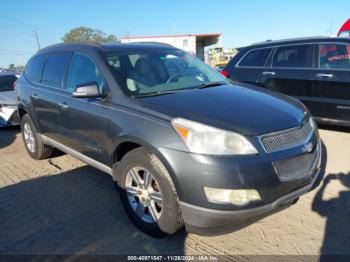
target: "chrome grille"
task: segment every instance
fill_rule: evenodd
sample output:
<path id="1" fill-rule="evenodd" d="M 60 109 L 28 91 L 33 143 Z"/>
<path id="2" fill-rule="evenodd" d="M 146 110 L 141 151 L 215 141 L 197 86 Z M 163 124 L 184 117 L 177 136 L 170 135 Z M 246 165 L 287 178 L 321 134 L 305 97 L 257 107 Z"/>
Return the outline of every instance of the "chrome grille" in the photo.
<path id="1" fill-rule="evenodd" d="M 285 159 L 273 162 L 273 166 L 275 170 L 281 181 L 286 181 L 290 180 L 304 177 L 308 176 L 314 167 L 316 163 L 314 162 L 317 160 L 318 152 L 318 148 L 316 148 L 313 153 L 301 155 L 293 158 Z"/>
<path id="2" fill-rule="evenodd" d="M 313 130 L 310 119 L 307 123 L 300 127 L 293 128 L 272 133 L 260 136 L 260 140 L 266 152 L 276 151 L 286 149 L 295 146 L 303 144 L 311 134 Z"/>

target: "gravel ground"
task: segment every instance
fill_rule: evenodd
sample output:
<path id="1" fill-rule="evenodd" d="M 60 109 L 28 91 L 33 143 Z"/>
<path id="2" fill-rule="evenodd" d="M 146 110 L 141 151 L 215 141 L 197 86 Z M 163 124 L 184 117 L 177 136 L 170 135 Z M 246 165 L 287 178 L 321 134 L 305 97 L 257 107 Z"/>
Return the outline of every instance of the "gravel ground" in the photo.
<path id="1" fill-rule="evenodd" d="M 85 254 L 109 255 L 114 254 L 166 254 L 189 255 L 207 254 L 218 255 L 234 255 L 242 260 L 251 260 L 242 255 L 293 255 L 350 254 L 350 130 L 321 129 L 321 136 L 327 148 L 328 154 L 328 161 L 325 180 L 317 189 L 302 197 L 297 204 L 279 213 L 275 214 L 241 230 L 229 234 L 212 237 L 187 234 L 183 231 L 171 237 L 161 240 L 149 237 L 141 233 L 131 224 L 124 211 L 111 179 L 108 175 L 88 166 L 72 157 L 57 153 L 52 159 L 37 161 L 30 159 L 25 151 L 18 128 L 0 129 L 0 255 L 31 254 L 60 254 L 64 255 Z"/>

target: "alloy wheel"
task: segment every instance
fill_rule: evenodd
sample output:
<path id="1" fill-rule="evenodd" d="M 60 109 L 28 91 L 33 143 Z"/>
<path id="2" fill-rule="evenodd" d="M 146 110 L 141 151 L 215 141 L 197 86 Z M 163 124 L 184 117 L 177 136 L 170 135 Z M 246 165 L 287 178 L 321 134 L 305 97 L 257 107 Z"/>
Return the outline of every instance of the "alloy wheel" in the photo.
<path id="1" fill-rule="evenodd" d="M 24 126 L 23 135 L 24 133 L 24 141 L 27 148 L 30 152 L 34 153 L 35 151 L 35 141 L 33 133 L 31 128 L 29 124 L 27 123 L 25 123 Z"/>
<path id="2" fill-rule="evenodd" d="M 160 218 L 162 213 L 163 207 L 163 203 L 162 194 L 158 183 L 152 173 L 144 168 L 140 167 L 132 167 L 128 172 L 126 178 L 126 183 L 125 187 L 129 203 L 132 209 L 139 218 L 143 221 L 149 223 L 156 223 Z"/>

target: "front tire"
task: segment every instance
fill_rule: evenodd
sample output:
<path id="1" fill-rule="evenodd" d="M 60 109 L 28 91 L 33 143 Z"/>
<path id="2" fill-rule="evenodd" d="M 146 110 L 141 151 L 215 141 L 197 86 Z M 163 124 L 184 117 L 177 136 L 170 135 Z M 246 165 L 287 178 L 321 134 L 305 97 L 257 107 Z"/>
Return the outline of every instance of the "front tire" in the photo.
<path id="1" fill-rule="evenodd" d="M 160 238 L 173 234 L 183 227 L 183 222 L 177 194 L 173 183 L 167 170 L 157 157 L 143 148 L 138 148 L 129 152 L 123 157 L 121 162 L 117 167 L 118 187 L 123 205 L 129 217 L 138 228 L 143 232 L 152 236 Z"/>
<path id="2" fill-rule="evenodd" d="M 39 135 L 35 126 L 33 122 L 28 114 L 26 114 L 22 117 L 21 122 L 21 124 L 22 136 L 25 147 L 29 155 L 34 159 L 38 160 L 47 158 L 51 156 L 53 150 L 52 147 L 45 145 Z"/>

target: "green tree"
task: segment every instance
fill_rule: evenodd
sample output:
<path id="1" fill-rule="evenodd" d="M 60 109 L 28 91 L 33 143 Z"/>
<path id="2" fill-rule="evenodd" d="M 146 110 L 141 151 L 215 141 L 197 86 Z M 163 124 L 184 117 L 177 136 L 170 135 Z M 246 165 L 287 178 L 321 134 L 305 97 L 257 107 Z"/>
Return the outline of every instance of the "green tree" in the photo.
<path id="1" fill-rule="evenodd" d="M 101 30 L 89 28 L 87 27 L 82 26 L 75 28 L 71 29 L 68 33 L 66 33 L 62 39 L 65 43 L 80 42 L 85 42 L 83 41 L 98 43 L 112 43 L 119 42 L 119 40 L 116 36 L 112 34 L 108 35 Z"/>

